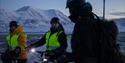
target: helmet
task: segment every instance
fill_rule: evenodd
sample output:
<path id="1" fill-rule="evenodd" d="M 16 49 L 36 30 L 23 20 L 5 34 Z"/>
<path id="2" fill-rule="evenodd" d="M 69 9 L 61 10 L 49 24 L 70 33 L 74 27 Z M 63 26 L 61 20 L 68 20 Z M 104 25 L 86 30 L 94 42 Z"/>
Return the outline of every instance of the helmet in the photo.
<path id="1" fill-rule="evenodd" d="M 15 26 L 17 27 L 18 25 L 16 21 L 11 21 L 9 24 L 10 27 Z"/>
<path id="2" fill-rule="evenodd" d="M 85 0 L 67 0 L 67 3 L 66 8 L 69 8 L 70 11 L 76 15 L 80 15 L 78 16 L 82 15 L 86 15 L 92 12 L 92 6 L 89 2 L 85 2 Z M 71 10 L 72 9 L 74 10 Z"/>
<path id="3" fill-rule="evenodd" d="M 81 10 L 83 10 L 91 12 L 92 10 L 92 5 L 88 2 L 87 2 L 83 4 L 81 8 Z"/>
<path id="4" fill-rule="evenodd" d="M 53 23 L 59 23 L 59 18 L 58 17 L 54 17 L 52 18 L 50 23 L 52 24 Z"/>
<path id="5" fill-rule="evenodd" d="M 73 7 L 77 8 L 80 7 L 84 2 L 85 4 L 85 0 L 67 0 L 66 8 L 70 8 Z"/>

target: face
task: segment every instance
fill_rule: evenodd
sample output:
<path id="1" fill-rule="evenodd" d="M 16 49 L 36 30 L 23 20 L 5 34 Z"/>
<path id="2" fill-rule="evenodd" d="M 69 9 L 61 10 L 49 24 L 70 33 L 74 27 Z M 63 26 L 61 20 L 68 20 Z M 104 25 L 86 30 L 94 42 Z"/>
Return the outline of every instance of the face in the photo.
<path id="1" fill-rule="evenodd" d="M 71 21 L 75 23 L 78 19 L 77 12 L 74 8 L 69 8 L 70 16 L 69 17 Z"/>
<path id="2" fill-rule="evenodd" d="M 52 22 L 51 27 L 57 29 L 59 26 L 59 24 L 57 23 L 53 23 Z"/>
<path id="3" fill-rule="evenodd" d="M 16 26 L 11 26 L 13 27 L 10 27 L 11 32 L 13 32 L 16 28 Z"/>
<path id="4" fill-rule="evenodd" d="M 70 15 L 77 16 L 79 12 L 79 10 L 78 12 L 79 8 L 69 8 L 69 11 Z"/>
<path id="5" fill-rule="evenodd" d="M 69 11 L 70 15 L 74 15 L 75 13 L 75 12 L 73 8 L 69 8 Z"/>

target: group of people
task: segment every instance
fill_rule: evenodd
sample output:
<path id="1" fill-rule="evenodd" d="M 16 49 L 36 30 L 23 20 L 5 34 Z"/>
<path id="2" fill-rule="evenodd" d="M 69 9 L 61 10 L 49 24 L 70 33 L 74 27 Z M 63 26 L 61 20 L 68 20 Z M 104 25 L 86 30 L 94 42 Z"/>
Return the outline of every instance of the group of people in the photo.
<path id="1" fill-rule="evenodd" d="M 64 50 L 65 51 L 67 47 L 67 38 L 65 33 L 64 30 L 63 26 L 60 24 L 59 19 L 58 17 L 53 17 L 50 22 L 51 26 L 50 30 L 47 32 L 45 34 L 39 41 L 33 44 L 32 44 L 28 47 L 27 46 L 26 42 L 27 36 L 23 29 L 23 27 L 19 25 L 18 24 L 16 21 L 11 21 L 9 25 L 10 29 L 9 31 L 10 31 L 7 37 L 6 38 L 8 46 L 8 48 L 4 54 L 3 52 L 1 59 L 2 57 L 3 63 L 10 63 L 14 60 L 17 60 L 18 63 L 26 63 L 27 59 L 27 48 L 29 48 L 34 47 L 38 47 L 43 45 L 46 44 L 47 51 L 53 51 L 56 55 L 58 57 L 63 54 Z"/>
<path id="2" fill-rule="evenodd" d="M 75 63 L 118 63 L 112 61 L 116 60 L 118 59 L 115 59 L 111 61 L 103 62 L 105 61 L 101 59 L 99 59 L 103 57 L 99 55 L 102 53 L 99 51 L 102 49 L 99 49 L 101 44 L 99 44 L 100 38 L 99 34 L 100 36 L 99 30 L 96 29 L 99 28 L 95 25 L 98 25 L 94 23 L 97 21 L 93 18 L 95 18 L 93 11 L 92 13 L 92 7 L 90 3 L 86 2 L 83 1 L 85 0 L 72 0 L 67 2 L 67 8 L 69 8 L 70 16 L 68 17 L 72 20 L 71 21 L 75 23 L 74 29 L 72 34 L 71 43 L 72 55 L 74 59 Z M 8 34 L 6 39 L 7 39 L 8 48 L 5 53 L 3 53 L 1 58 L 3 61 L 3 63 L 12 63 L 13 60 L 17 59 L 17 62 L 20 63 L 26 63 L 27 59 L 27 53 L 26 42 L 27 36 L 23 29 L 23 27 L 19 25 L 18 24 L 16 21 L 11 21 L 9 25 L 10 27 L 9 34 Z M 32 44 L 31 44 L 29 48 L 34 47 L 38 47 L 43 45 L 46 44 L 47 51 L 51 51 L 55 53 L 56 54 L 55 57 L 59 57 L 64 54 L 65 51 L 66 53 L 67 43 L 67 37 L 65 33 L 65 31 L 63 27 L 60 22 L 59 18 L 57 17 L 53 17 L 50 22 L 51 26 L 50 30 L 46 32 L 42 38 L 38 41 Z M 117 32 L 114 31 L 115 36 L 114 34 L 113 37 L 113 41 L 115 41 L 116 41 L 117 35 Z M 114 54 L 111 52 L 109 52 L 109 54 Z M 110 58 L 107 60 L 113 59 L 109 57 Z M 108 57 L 102 56 L 105 57 L 107 59 Z M 116 42 L 112 42 L 114 43 Z"/>

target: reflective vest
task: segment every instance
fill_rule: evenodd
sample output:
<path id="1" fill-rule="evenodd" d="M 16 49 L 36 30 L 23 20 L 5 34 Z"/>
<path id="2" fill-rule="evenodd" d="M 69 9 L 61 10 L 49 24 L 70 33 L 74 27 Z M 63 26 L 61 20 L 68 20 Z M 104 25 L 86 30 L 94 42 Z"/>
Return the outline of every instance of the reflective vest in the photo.
<path id="1" fill-rule="evenodd" d="M 60 44 L 58 40 L 58 36 L 64 31 L 60 31 L 55 33 L 50 36 L 51 32 L 50 31 L 46 33 L 46 44 L 47 50 L 53 50 L 61 46 L 60 45 Z"/>
<path id="2" fill-rule="evenodd" d="M 10 48 L 14 49 L 15 48 L 20 44 L 17 43 L 19 43 L 18 39 L 21 33 L 17 33 L 13 35 L 9 34 L 6 38 L 8 44 Z"/>

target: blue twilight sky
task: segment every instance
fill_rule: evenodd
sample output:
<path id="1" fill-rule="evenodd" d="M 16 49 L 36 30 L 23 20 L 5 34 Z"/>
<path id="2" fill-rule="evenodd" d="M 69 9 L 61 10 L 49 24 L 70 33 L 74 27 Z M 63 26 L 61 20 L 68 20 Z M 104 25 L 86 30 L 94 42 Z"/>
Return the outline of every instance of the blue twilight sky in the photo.
<path id="1" fill-rule="evenodd" d="M 34 8 L 35 8 L 46 9 L 44 10 L 49 9 L 56 9 L 61 11 L 66 15 L 68 16 L 69 15 L 68 11 L 69 10 L 65 8 L 66 4 L 66 0 L 0 0 L 0 8 L 4 9 L 8 9 L 9 10 L 14 11 L 24 6 L 30 6 Z M 125 18 L 125 0 L 106 0 L 106 18 L 110 19 L 113 18 Z M 85 0 L 91 3 L 93 7 L 93 13 L 94 11 L 97 15 L 102 16 L 102 4 L 103 0 Z"/>

